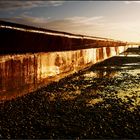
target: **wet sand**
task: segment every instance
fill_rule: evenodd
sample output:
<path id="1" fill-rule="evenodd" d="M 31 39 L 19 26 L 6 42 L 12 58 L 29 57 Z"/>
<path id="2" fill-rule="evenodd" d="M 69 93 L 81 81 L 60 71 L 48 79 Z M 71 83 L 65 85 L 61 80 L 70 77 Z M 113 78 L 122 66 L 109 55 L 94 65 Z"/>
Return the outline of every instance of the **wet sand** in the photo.
<path id="1" fill-rule="evenodd" d="M 18 98 L 13 99 L 10 101 L 0 102 L 1 111 L 0 109 L 1 119 L 1 132 L 0 138 L 28 138 L 63 139 L 84 139 L 107 138 L 131 138 L 140 139 L 140 50 L 131 48 L 126 52 L 119 56 L 113 57 L 109 59 L 97 64 L 93 66 L 88 70 L 82 71 L 52 84 L 37 91 Z"/>

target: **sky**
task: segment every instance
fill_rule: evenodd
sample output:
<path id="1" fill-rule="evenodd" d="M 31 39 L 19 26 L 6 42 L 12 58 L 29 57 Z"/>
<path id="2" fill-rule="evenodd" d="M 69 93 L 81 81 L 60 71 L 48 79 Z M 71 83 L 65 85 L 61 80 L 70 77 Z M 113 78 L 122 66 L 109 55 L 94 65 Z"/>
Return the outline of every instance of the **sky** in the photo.
<path id="1" fill-rule="evenodd" d="M 59 31 L 63 31 L 78 34 L 110 38 L 119 40 L 126 41 L 140 42 L 140 1 L 64 1 L 66 0 L 60 1 L 40 1 L 34 0 L 36 1 L 18 0 L 11 1 L 5 0 L 0 0 L 0 19 L 18 23 L 40 27 Z"/>

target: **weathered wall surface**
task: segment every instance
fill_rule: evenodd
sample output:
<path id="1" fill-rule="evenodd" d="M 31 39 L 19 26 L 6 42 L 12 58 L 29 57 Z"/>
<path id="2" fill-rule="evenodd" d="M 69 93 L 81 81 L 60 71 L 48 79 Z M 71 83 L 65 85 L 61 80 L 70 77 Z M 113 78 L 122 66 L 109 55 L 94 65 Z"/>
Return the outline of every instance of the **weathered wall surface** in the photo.
<path id="1" fill-rule="evenodd" d="M 67 33 L 42 29 L 34 27 L 30 27 L 25 25 L 21 25 L 13 23 L 4 22 L 0 21 L 0 34 L 1 38 L 0 43 L 0 72 L 1 70 L 0 79 L 0 98 L 1 100 L 14 98 L 14 96 L 18 96 L 37 90 L 37 89 L 46 85 L 53 81 L 58 80 L 66 76 L 74 73 L 80 70 L 92 65 L 105 59 L 111 57 L 120 53 L 126 50 L 128 44 L 126 42 L 116 41 L 111 39 L 94 37 L 78 35 Z"/>
<path id="2" fill-rule="evenodd" d="M 36 90 L 40 87 L 42 87 L 48 84 L 52 81 L 58 80 L 66 76 L 84 68 L 91 65 L 118 54 L 126 50 L 127 47 L 122 46 L 118 47 L 106 47 L 100 48 L 86 49 L 74 51 L 53 52 L 45 53 L 38 53 L 30 54 L 32 53 L 13 55 L 4 55 L 0 56 L 0 72 L 1 70 L 0 79 L 0 98 L 1 100 L 14 98 L 12 97 L 17 96 L 19 96 Z"/>

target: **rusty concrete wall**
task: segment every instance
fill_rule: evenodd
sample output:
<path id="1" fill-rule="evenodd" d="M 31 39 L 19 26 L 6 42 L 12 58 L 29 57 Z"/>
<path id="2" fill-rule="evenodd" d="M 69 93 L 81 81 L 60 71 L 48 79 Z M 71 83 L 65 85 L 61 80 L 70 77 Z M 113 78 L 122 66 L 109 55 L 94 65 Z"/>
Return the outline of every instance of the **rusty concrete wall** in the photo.
<path id="1" fill-rule="evenodd" d="M 2 100 L 6 99 L 10 99 L 16 96 L 18 96 L 37 90 L 37 89 L 46 85 L 53 81 L 56 81 L 68 75 L 76 72 L 86 67 L 90 66 L 107 58 L 111 57 L 120 53 L 126 50 L 127 47 L 121 46 L 119 47 L 110 47 L 98 48 L 86 49 L 74 51 L 53 52 L 45 53 L 36 53 L 32 54 L 30 53 L 14 55 L 1 55 L 0 58 L 0 73 L 1 71 L 0 78 L 0 99 Z"/>

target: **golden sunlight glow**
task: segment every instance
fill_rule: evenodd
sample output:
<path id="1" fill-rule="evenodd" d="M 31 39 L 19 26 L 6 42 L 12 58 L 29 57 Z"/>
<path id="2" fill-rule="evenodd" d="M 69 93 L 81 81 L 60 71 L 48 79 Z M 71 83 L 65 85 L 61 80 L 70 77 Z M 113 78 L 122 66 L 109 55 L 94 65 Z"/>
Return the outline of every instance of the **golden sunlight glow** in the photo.
<path id="1" fill-rule="evenodd" d="M 50 76 L 54 76 L 58 74 L 59 74 L 59 67 L 55 66 L 48 66 L 44 67 L 41 67 L 40 71 L 41 73 L 41 78 L 46 78 Z"/>

